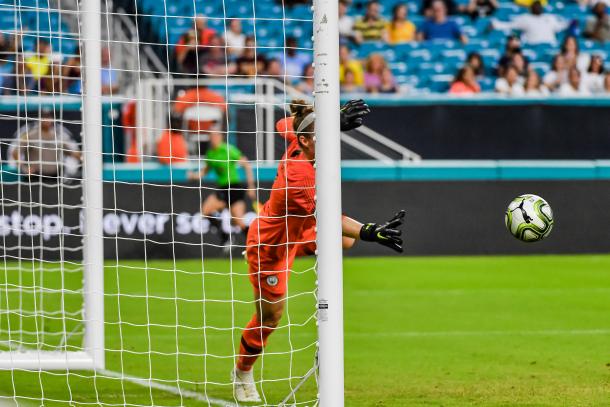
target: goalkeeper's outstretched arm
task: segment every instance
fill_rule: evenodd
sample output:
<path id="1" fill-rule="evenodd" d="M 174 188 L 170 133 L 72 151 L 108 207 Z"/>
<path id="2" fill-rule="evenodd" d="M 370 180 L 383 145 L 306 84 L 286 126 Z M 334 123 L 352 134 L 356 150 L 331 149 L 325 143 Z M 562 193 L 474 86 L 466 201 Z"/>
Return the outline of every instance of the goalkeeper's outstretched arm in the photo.
<path id="1" fill-rule="evenodd" d="M 342 221 L 342 230 L 344 238 L 344 248 L 346 245 L 346 238 L 356 240 L 360 240 L 370 242 L 375 242 L 390 248 L 401 253 L 403 252 L 403 241 L 401 237 L 402 233 L 401 228 L 404 222 L 405 212 L 406 211 L 402 210 L 395 214 L 393 218 L 383 224 L 371 223 L 363 224 L 347 216 L 343 216 Z"/>

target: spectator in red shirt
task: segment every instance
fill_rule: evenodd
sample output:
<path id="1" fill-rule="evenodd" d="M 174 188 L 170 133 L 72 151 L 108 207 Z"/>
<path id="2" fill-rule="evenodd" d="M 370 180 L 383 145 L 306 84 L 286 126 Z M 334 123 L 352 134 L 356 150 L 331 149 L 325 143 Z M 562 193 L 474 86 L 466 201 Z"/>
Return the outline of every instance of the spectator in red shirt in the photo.
<path id="1" fill-rule="evenodd" d="M 207 27 L 207 19 L 200 15 L 195 18 L 194 27 L 181 36 L 175 48 L 175 52 L 178 65 L 178 70 L 182 73 L 197 73 L 199 65 L 199 58 L 206 53 L 207 49 L 216 35 L 216 31 Z"/>
<path id="2" fill-rule="evenodd" d="M 464 95 L 480 93 L 481 89 L 479 84 L 477 83 L 474 71 L 471 66 L 467 65 L 459 69 L 453 82 L 449 90 L 450 94 L 460 95 Z"/>
<path id="3" fill-rule="evenodd" d="M 173 111 L 183 117 L 185 112 L 192 108 L 199 108 L 218 109 L 222 115 L 226 110 L 226 105 L 224 97 L 218 93 L 208 88 L 207 86 L 200 85 L 196 87 L 182 91 L 176 97 Z M 206 117 L 207 112 L 201 112 L 201 117 L 197 120 L 190 120 L 188 123 L 188 130 L 199 133 L 211 130 L 222 122 L 215 119 L 211 120 Z"/>
<path id="4" fill-rule="evenodd" d="M 188 157 L 188 147 L 185 139 L 181 131 L 182 120 L 180 116 L 175 114 L 171 115 L 169 128 L 162 132 L 157 145 L 157 153 L 159 162 L 163 164 L 169 165 L 186 161 Z"/>
<path id="5" fill-rule="evenodd" d="M 122 106 L 121 123 L 126 141 L 127 149 L 125 161 L 129 163 L 139 163 L 141 158 L 138 149 L 138 144 L 136 130 L 136 114 L 137 106 L 135 100 L 131 100 Z"/>

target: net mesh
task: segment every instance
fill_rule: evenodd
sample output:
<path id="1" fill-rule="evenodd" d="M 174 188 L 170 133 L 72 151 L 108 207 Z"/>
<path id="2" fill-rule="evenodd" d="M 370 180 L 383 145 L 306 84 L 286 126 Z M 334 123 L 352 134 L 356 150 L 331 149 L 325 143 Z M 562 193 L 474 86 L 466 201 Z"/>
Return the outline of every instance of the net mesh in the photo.
<path id="1" fill-rule="evenodd" d="M 60 366 L 70 355 L 85 351 L 85 336 L 101 334 L 87 331 L 84 286 L 83 239 L 89 232 L 84 221 L 82 162 L 83 158 L 82 108 L 85 97 L 83 15 L 79 2 L 71 0 L 0 0 L 0 152 L 1 156 L 0 221 L 2 268 L 0 275 L 0 354 L 15 362 L 0 374 L 0 405 L 237 405 L 230 374 L 239 356 L 242 330 L 257 308 L 245 258 L 246 233 L 262 204 L 269 198 L 276 172 L 290 143 L 276 131 L 276 122 L 286 117 L 290 99 L 310 99 L 313 85 L 311 4 L 285 4 L 271 0 L 101 0 L 101 39 L 102 119 L 104 202 L 86 202 L 103 206 L 105 369 L 91 370 Z M 290 275 L 283 318 L 255 367 L 254 374 L 263 405 L 278 405 L 314 367 L 317 347 L 315 309 L 315 258 L 285 264 Z M 318 400 L 315 380 L 308 380 L 287 400 L 290 405 L 316 405 Z M 53 362 L 38 360 L 36 368 L 21 366 L 18 361 L 27 354 L 39 358 L 43 351 Z M 292 213 L 285 212 L 286 231 Z"/>

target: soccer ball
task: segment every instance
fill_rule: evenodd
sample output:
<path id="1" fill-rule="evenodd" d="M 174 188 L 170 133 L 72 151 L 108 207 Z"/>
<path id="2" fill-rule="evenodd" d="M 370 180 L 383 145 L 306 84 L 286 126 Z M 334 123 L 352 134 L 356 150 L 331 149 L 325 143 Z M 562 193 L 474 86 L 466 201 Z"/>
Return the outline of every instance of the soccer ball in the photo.
<path id="1" fill-rule="evenodd" d="M 516 197 L 509 205 L 505 215 L 505 223 L 508 230 L 513 236 L 522 241 L 527 242 L 534 242 L 539 241 L 545 238 L 550 234 L 554 224 L 554 220 L 552 210 L 549 204 L 542 198 L 536 195 L 528 194 Z"/>

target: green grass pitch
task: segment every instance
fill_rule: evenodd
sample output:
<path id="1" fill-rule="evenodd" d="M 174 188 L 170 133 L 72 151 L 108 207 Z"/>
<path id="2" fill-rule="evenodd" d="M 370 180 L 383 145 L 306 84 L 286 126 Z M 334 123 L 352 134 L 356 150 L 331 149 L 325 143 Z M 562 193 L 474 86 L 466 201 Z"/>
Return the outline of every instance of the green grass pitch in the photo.
<path id="1" fill-rule="evenodd" d="M 346 406 L 610 406 L 610 256 L 516 256 L 512 257 L 366 258 L 346 258 L 344 262 Z M 243 260 L 206 260 L 203 279 L 201 261 L 161 262 L 129 262 L 106 266 L 106 345 L 107 369 L 133 376 L 154 379 L 163 384 L 223 400 L 232 400 L 229 376 L 241 329 L 253 313 L 252 295 Z M 172 393 L 82 371 L 44 372 L 0 371 L 0 405 L 11 405 L 15 393 L 20 405 L 60 405 L 59 401 L 71 400 L 73 405 L 165 405 L 208 406 L 208 402 L 176 396 Z M 262 389 L 269 405 L 277 404 L 313 364 L 315 333 L 312 261 L 298 261 L 290 283 L 291 298 L 282 326 L 272 335 L 263 363 L 257 364 L 256 377 L 265 379 Z M 35 324 L 49 347 L 59 340 L 54 332 L 79 328 L 69 319 L 65 325 L 50 312 L 45 318 L 15 311 L 33 309 L 33 301 L 42 301 L 46 310 L 59 309 L 58 295 L 52 292 L 42 295 L 26 292 L 19 298 L 13 286 L 19 282 L 13 265 L 6 265 L 0 276 L 2 309 L 13 312 L 0 314 L 0 344 L 7 345 L 9 323 L 12 341 L 35 342 Z M 37 264 L 38 271 L 21 273 L 21 286 L 41 285 L 58 289 L 60 271 L 40 273 Z M 298 392 L 297 405 L 306 407 L 315 396 L 315 383 L 311 380 Z M 80 307 L 78 295 L 66 296 L 63 306 L 68 311 Z M 80 285 L 80 273 L 65 273 L 66 288 Z M 69 347 L 78 343 L 81 339 L 77 333 L 68 340 Z"/>

